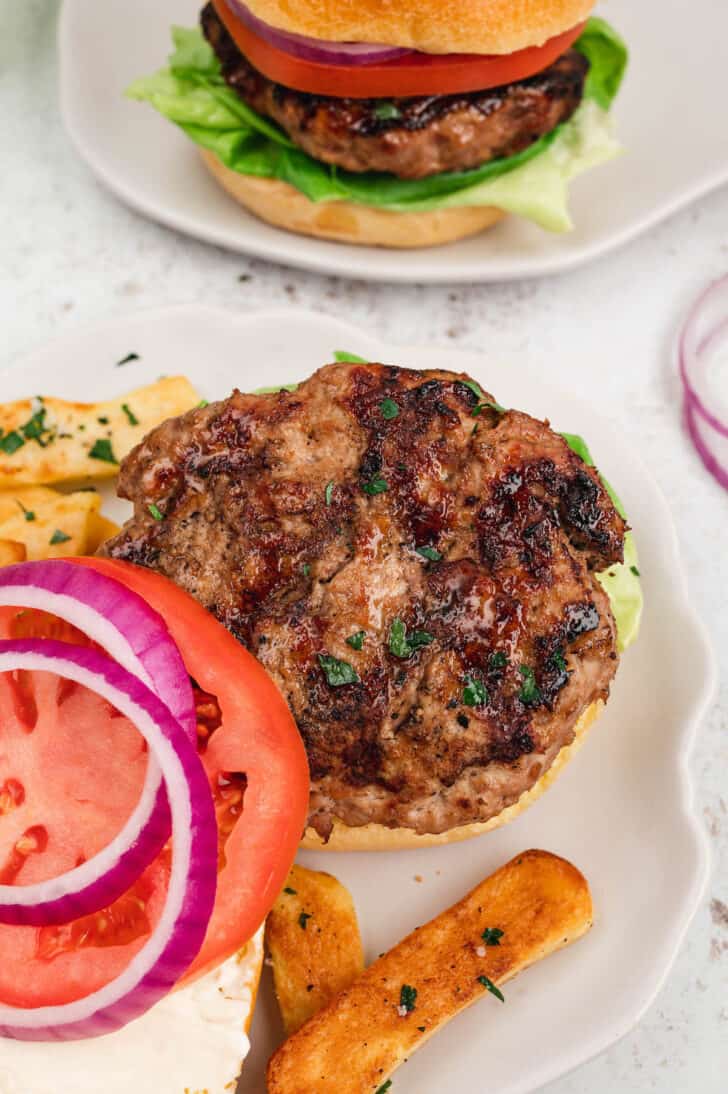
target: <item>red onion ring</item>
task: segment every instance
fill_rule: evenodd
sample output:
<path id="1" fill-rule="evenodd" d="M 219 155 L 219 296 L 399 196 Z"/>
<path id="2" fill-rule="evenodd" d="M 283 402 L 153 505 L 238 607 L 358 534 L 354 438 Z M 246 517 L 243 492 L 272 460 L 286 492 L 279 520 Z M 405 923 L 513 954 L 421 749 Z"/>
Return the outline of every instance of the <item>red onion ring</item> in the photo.
<path id="1" fill-rule="evenodd" d="M 193 746 L 166 706 L 139 680 L 102 653 L 49 639 L 0 643 L 0 672 L 23 670 L 52 672 L 86 687 L 108 701 L 139 728 L 161 768 L 169 800 L 172 820 L 172 865 L 165 904 L 155 930 L 123 971 L 105 986 L 83 998 L 67 1004 L 26 1009 L 0 1004 L 0 1037 L 34 1041 L 83 1039 L 109 1033 L 138 1017 L 171 990 L 201 948 L 214 904 L 217 872 L 217 827 L 213 802 L 206 775 Z"/>
<path id="2" fill-rule="evenodd" d="M 226 0 L 228 6 L 235 15 L 260 37 L 275 47 L 293 56 L 309 61 L 343 65 L 362 64 L 394 60 L 415 51 L 406 48 L 384 45 L 364 43 L 337 42 L 317 39 L 286 31 L 274 27 L 260 19 L 240 0 Z"/>
<path id="3" fill-rule="evenodd" d="M 684 389 L 684 419 L 687 432 L 705 467 L 724 489 L 728 489 L 728 449 L 725 442 L 728 437 L 728 424 L 708 405 L 709 395 L 704 390 L 704 382 L 708 374 L 711 357 L 720 346 L 728 341 L 728 275 L 711 284 L 702 294 L 691 309 L 679 338 L 678 355 L 680 374 Z M 726 449 L 722 456 L 716 455 L 715 446 Z M 711 432 L 718 435 L 712 440 L 708 439 Z"/>
<path id="4" fill-rule="evenodd" d="M 14 606 L 50 612 L 71 624 L 103 648 L 123 669 L 135 676 L 164 702 L 192 744 L 196 743 L 196 718 L 191 686 L 182 658 L 161 617 L 140 597 L 116 581 L 93 571 L 83 570 L 65 561 L 24 563 L 0 569 L 0 606 Z M 169 807 L 157 764 L 151 755 L 140 800 L 123 829 L 105 849 L 82 865 L 47 881 L 30 885 L 0 885 L 0 922 L 38 926 L 68 922 L 106 907 L 123 894 L 157 855 L 170 835 Z"/>

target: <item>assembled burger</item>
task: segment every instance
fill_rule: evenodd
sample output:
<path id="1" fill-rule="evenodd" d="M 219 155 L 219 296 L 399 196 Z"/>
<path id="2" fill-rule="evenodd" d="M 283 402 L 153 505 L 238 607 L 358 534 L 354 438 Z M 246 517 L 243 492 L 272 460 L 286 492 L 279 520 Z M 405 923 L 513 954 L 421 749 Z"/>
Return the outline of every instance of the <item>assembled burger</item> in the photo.
<path id="1" fill-rule="evenodd" d="M 200 148 L 206 165 L 231 196 L 263 220 L 295 232 L 354 243 L 408 248 L 438 244 L 478 233 L 511 211 L 555 232 L 570 228 L 566 191 L 571 177 L 617 154 L 608 114 L 626 68 L 626 46 L 604 19 L 589 17 L 593 0 L 425 0 L 416 4 L 386 0 L 213 0 L 202 10 L 200 31 L 173 28 L 175 49 L 165 70 L 134 83 L 127 94 L 149 103 L 182 128 Z"/>

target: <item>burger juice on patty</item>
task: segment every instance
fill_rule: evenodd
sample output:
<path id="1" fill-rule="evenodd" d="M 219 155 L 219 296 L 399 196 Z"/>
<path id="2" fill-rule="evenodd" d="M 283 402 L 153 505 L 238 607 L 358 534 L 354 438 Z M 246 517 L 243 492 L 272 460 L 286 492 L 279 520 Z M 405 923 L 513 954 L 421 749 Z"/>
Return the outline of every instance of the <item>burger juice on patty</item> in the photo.
<path id="1" fill-rule="evenodd" d="M 535 790 L 605 699 L 639 614 L 639 582 L 624 519 L 580 442 L 523 413 L 502 408 L 468 376 L 439 371 L 420 372 L 377 364 L 327 365 L 292 392 L 234 395 L 159 426 L 123 461 L 119 489 L 135 506 L 134 516 L 104 548 L 109 556 L 156 569 L 195 596 L 262 662 L 285 696 L 306 746 L 311 771 L 310 826 L 326 840 L 340 829 L 412 833 L 418 839 L 473 833 L 468 826 L 491 824 Z"/>
<path id="2" fill-rule="evenodd" d="M 202 149 L 208 166 L 231 194 L 265 218 L 298 231 L 343 238 L 342 232 L 325 231 L 326 220 L 353 218 L 349 241 L 387 243 L 387 225 L 394 245 L 407 245 L 402 228 L 413 227 L 412 246 L 470 234 L 508 211 L 519 213 L 552 230 L 570 227 L 566 201 L 567 182 L 580 171 L 616 154 L 607 114 L 626 67 L 626 48 L 613 30 L 600 18 L 565 26 L 545 41 L 527 26 L 527 47 L 504 55 L 488 54 L 488 25 L 482 27 L 482 55 L 397 50 L 401 55 L 377 61 L 381 45 L 363 60 L 348 60 L 349 43 L 319 42 L 269 26 L 238 0 L 214 0 L 201 11 L 201 31 L 174 30 L 176 48 L 168 69 L 135 83 L 128 94 L 148 102 L 180 125 Z M 490 0 L 490 6 L 502 7 L 506 0 Z M 270 5 L 272 0 L 258 0 L 256 7 Z M 308 60 L 310 42 L 317 61 Z"/>

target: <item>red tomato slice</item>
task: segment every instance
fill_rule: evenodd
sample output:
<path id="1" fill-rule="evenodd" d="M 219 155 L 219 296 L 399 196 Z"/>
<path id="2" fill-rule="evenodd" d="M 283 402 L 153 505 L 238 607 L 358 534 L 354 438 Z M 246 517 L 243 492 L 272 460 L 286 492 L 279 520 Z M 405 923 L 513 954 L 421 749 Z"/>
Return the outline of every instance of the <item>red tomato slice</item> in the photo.
<path id="1" fill-rule="evenodd" d="M 300 840 L 307 816 L 309 780 L 305 750 L 285 701 L 261 665 L 196 601 L 165 578 L 130 564 L 102 559 L 73 560 L 107 574 L 140 594 L 163 616 L 195 683 L 200 755 L 211 782 L 218 818 L 220 859 L 216 903 L 203 947 L 182 983 L 204 973 L 238 950 L 257 929 L 281 889 Z M 102 848 L 122 826 L 138 799 L 147 763 L 142 740 L 135 728 L 95 695 L 46 673 L 0 674 L 0 707 L 4 717 L 0 755 L 0 877 L 29 881 L 51 876 Z M 146 940 L 161 912 L 169 873 L 169 858 L 164 851 L 132 888 L 109 909 L 62 926 L 41 929 L 0 925 L 0 1001 L 21 1007 L 59 1004 L 84 996 L 117 976 Z M 77 632 L 42 614 L 4 608 L 0 614 L 0 637 L 49 636 L 83 642 Z M 17 842 L 26 856 L 18 863 Z"/>
<path id="2" fill-rule="evenodd" d="M 139 799 L 149 757 L 145 743 L 133 725 L 100 697 L 80 686 L 47 672 L 0 673 L 0 881 L 6 884 L 36 882 L 52 877 L 95 855 L 118 833 Z M 145 873 L 133 889 L 102 914 L 62 926 L 42 929 L 0 925 L 0 1002 L 26 1007 L 67 1003 L 102 986 L 121 972 L 156 923 L 166 890 L 167 864 L 158 860 Z M 10 608 L 0 609 L 0 638 L 49 637 L 89 645 L 83 636 L 52 616 Z"/>
<path id="3" fill-rule="evenodd" d="M 299 91 L 341 98 L 398 98 L 423 95 L 443 95 L 484 90 L 524 79 L 547 68 L 572 45 L 584 28 L 584 23 L 550 39 L 540 47 L 531 47 L 506 55 L 450 54 L 430 54 L 414 52 L 397 59 L 379 63 L 352 65 L 307 61 L 281 50 L 264 40 L 234 14 L 224 0 L 212 0 L 216 11 L 237 45 L 257 70 L 274 82 Z"/>

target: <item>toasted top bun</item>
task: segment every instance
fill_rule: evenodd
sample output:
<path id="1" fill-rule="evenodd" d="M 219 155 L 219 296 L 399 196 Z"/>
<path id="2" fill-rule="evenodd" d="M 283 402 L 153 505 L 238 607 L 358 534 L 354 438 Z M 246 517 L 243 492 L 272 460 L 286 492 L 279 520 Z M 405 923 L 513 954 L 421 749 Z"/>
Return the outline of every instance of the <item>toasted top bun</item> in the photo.
<path id="1" fill-rule="evenodd" d="M 518 800 L 487 821 L 459 826 L 441 834 L 421 835 L 408 829 L 398 828 L 390 829 L 378 824 L 369 824 L 354 829 L 336 821 L 327 844 L 312 828 L 307 829 L 301 845 L 303 849 L 337 851 L 377 851 L 408 850 L 460 842 L 499 827 L 513 820 L 538 799 L 552 784 L 584 742 L 587 732 L 603 708 L 603 702 L 597 700 L 587 708 L 576 724 L 572 743 L 562 748 L 551 765 L 531 788 L 521 795 Z"/>
<path id="2" fill-rule="evenodd" d="M 508 54 L 531 46 L 539 46 L 549 39 L 572 28 L 587 18 L 594 6 L 594 0 L 415 0 L 303 0 L 245 0 L 253 14 L 270 25 L 288 31 L 323 40 L 361 42 L 391 45 L 434 53 Z"/>

